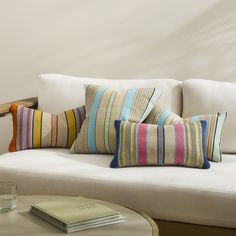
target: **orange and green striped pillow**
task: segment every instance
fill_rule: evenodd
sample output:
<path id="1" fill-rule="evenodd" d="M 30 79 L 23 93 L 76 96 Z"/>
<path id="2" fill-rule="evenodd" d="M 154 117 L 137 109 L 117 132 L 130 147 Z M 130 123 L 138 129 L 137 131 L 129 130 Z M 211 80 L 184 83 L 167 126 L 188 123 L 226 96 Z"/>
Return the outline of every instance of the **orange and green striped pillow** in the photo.
<path id="1" fill-rule="evenodd" d="M 115 133 L 114 122 L 116 119 L 127 120 L 133 122 L 142 122 L 146 118 L 161 95 L 156 88 L 135 88 L 121 91 L 103 86 L 89 85 L 86 88 L 86 95 L 85 99 L 86 103 L 86 118 L 82 127 L 81 131 L 71 148 L 71 153 L 114 153 L 116 140 Z"/>
<path id="2" fill-rule="evenodd" d="M 59 114 L 52 114 L 28 108 L 14 104 L 12 104 L 10 110 L 12 114 L 13 122 L 13 136 L 9 146 L 9 151 L 11 152 L 23 150 L 27 149 L 42 148 L 54 148 L 58 147 L 65 148 L 70 148 L 74 141 L 77 135 L 80 131 L 82 124 L 85 118 L 85 106 L 69 110 Z"/>
<path id="3" fill-rule="evenodd" d="M 154 107 L 154 108 L 151 112 L 147 118 L 144 123 L 154 124 L 161 125 L 167 125 L 181 123 L 184 121 L 188 121 L 190 122 L 203 120 L 207 122 L 207 125 L 205 137 L 205 154 L 208 160 L 212 161 L 219 162 L 222 160 L 221 153 L 221 147 L 220 149 L 222 132 L 224 124 L 227 114 L 226 112 L 219 112 L 210 114 L 202 115 L 198 115 L 187 118 L 182 118 L 176 114 L 168 110 L 166 110 L 160 107 Z"/>
<path id="4" fill-rule="evenodd" d="M 204 154 L 204 138 L 206 126 L 207 126 L 206 121 L 186 122 L 180 123 L 173 125 L 166 125 L 162 126 L 150 124 L 138 123 L 129 123 L 131 122 L 117 120 L 115 123 L 117 144 L 116 145 L 116 149 L 114 157 L 110 165 L 112 168 L 138 166 L 182 166 L 196 168 L 208 169 L 210 165 Z"/>

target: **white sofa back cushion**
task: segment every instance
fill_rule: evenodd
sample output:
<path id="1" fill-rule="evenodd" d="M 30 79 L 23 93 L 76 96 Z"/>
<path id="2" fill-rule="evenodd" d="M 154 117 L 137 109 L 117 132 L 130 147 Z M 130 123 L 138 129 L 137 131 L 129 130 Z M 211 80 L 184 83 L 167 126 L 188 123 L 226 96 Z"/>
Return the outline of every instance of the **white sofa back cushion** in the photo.
<path id="1" fill-rule="evenodd" d="M 159 101 L 164 107 L 170 109 L 176 113 L 181 115 L 182 107 L 182 95 L 181 82 L 176 80 L 170 79 L 152 79 L 132 80 L 112 79 L 114 80 L 106 79 L 86 78 L 55 74 L 44 74 L 39 76 L 39 89 L 38 96 L 39 108 L 44 111 L 51 112 L 61 112 L 68 109 L 75 107 L 79 105 L 85 104 L 85 94 L 84 85 L 86 84 L 107 85 L 108 87 L 112 87 L 120 89 L 125 89 L 135 87 L 155 87 L 163 92 L 161 97 Z"/>
<path id="2" fill-rule="evenodd" d="M 225 111 L 227 112 L 227 116 L 223 132 L 222 143 L 222 151 L 226 153 L 236 153 L 236 124 L 235 120 L 236 116 L 236 84 L 234 83 L 213 81 L 200 79 L 192 79 L 186 80 L 183 84 L 183 117 L 187 117 L 199 114 L 206 114 L 214 112 L 220 112 Z"/>

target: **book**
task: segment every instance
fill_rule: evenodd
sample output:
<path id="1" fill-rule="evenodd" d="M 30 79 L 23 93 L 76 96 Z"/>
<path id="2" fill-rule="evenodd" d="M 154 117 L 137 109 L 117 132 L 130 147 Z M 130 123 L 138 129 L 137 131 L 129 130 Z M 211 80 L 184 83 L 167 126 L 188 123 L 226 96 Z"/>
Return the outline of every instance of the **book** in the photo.
<path id="1" fill-rule="evenodd" d="M 93 200 L 82 197 L 66 197 L 59 200 L 43 202 L 37 203 L 31 206 L 30 211 L 32 213 L 47 221 L 67 233 L 73 232 L 106 225 L 124 222 L 125 218 L 118 212 L 108 207 L 98 203 Z"/>

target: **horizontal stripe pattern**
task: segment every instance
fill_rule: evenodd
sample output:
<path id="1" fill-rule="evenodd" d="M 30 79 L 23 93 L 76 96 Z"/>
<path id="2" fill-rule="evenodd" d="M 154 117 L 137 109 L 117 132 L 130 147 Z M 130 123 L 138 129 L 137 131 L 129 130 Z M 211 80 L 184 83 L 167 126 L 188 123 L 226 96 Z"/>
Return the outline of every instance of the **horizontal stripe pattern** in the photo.
<path id="1" fill-rule="evenodd" d="M 160 94 L 156 88 L 137 88 L 120 91 L 102 86 L 92 85 L 88 85 L 86 88 L 86 120 L 85 120 L 81 131 L 71 148 L 71 153 L 114 153 L 116 140 L 115 137 L 114 121 L 117 119 L 126 120 L 133 122 L 142 122 L 148 115 L 159 98 Z"/>
<path id="2" fill-rule="evenodd" d="M 204 136 L 207 123 L 206 121 L 186 122 L 173 125 L 168 125 L 162 126 L 140 123 L 129 123 L 131 122 L 116 120 L 115 124 L 117 143 L 114 158 L 112 161 L 110 166 L 114 168 L 120 167 L 139 166 L 162 166 L 166 165 L 177 166 L 182 166 L 207 169 L 210 165 L 204 154 Z"/>
<path id="3" fill-rule="evenodd" d="M 224 124 L 227 114 L 226 112 L 220 112 L 209 114 L 198 115 L 187 118 L 184 119 L 179 116 L 176 114 L 168 110 L 166 110 L 160 107 L 155 106 L 149 115 L 146 119 L 144 123 L 154 124 L 161 125 L 165 125 L 181 123 L 185 121 L 190 122 L 198 121 L 203 120 L 207 122 L 207 125 L 205 138 L 204 143 L 205 141 L 205 154 L 208 160 L 212 161 L 219 162 L 222 160 L 221 150 L 220 145 L 221 147 L 221 138 Z"/>
<path id="4" fill-rule="evenodd" d="M 59 114 L 52 114 L 20 106 L 13 104 L 10 109 L 13 119 L 13 137 L 10 143 L 9 148 L 10 152 L 36 148 L 54 148 L 58 147 L 65 148 L 70 148 L 76 138 L 77 135 L 80 131 L 82 125 L 85 118 L 85 106 L 69 110 Z"/>

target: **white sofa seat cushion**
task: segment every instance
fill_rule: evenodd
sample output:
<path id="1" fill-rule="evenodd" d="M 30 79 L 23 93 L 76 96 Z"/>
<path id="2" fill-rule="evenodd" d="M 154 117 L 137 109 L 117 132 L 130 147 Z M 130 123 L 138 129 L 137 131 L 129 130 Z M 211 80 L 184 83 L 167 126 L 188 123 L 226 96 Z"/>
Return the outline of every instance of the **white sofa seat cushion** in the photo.
<path id="1" fill-rule="evenodd" d="M 234 155 L 224 155 L 223 162 L 219 163 L 211 163 L 211 168 L 207 170 L 201 170 L 192 168 L 176 167 L 133 167 L 129 168 L 113 169 L 109 167 L 112 155 L 70 155 L 67 149 L 42 149 L 40 150 L 29 150 L 13 153 L 9 153 L 5 154 L 0 157 L 0 177 L 1 181 L 12 181 L 17 183 L 19 194 L 48 194 L 81 195 L 106 200 L 115 201 L 122 204 L 127 204 L 148 213 L 153 218 L 217 226 L 232 227 L 236 228 L 236 159 Z"/>
<path id="2" fill-rule="evenodd" d="M 122 90 L 132 88 L 141 88 L 154 87 L 163 92 L 161 97 L 158 103 L 162 104 L 163 108 L 170 109 L 174 112 L 180 115 L 182 110 L 182 91 L 181 86 L 182 82 L 172 79 L 143 79 L 133 80 L 115 79 L 111 79 L 87 78 L 56 74 L 44 74 L 39 76 L 39 85 L 38 96 L 39 108 L 43 111 L 58 113 L 85 104 L 85 92 L 84 85 L 89 84 L 100 85 L 104 85 L 116 89 Z"/>
<path id="3" fill-rule="evenodd" d="M 227 117 L 225 121 L 225 126 L 223 130 L 222 141 L 222 151 L 226 153 L 236 153 L 236 124 L 235 120 L 236 116 L 236 83 L 222 82 L 214 81 L 199 79 L 192 79 L 184 81 L 183 86 L 183 117 L 189 117 L 194 115 L 214 113 L 215 112 L 227 112 Z"/>

